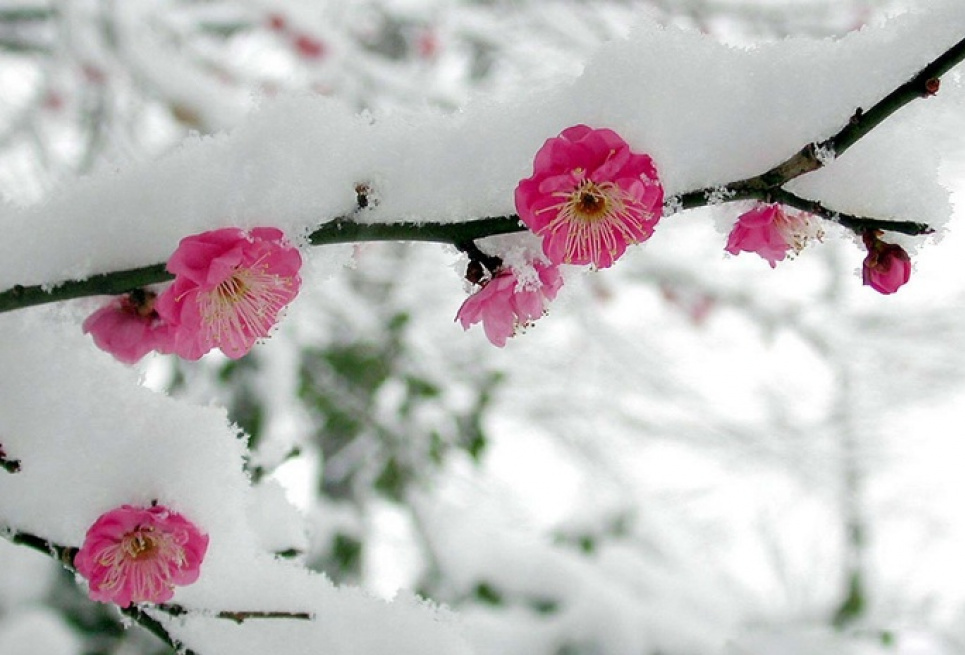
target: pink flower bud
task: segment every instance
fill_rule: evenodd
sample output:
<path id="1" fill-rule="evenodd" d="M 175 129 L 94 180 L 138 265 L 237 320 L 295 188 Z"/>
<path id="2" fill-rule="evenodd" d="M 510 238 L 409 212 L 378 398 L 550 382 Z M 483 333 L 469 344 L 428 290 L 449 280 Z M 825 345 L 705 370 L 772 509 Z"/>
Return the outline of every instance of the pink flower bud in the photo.
<path id="1" fill-rule="evenodd" d="M 270 30 L 277 32 L 282 32 L 286 31 L 288 27 L 288 23 L 284 15 L 277 13 L 269 13 L 266 19 L 267 24 Z"/>
<path id="2" fill-rule="evenodd" d="M 293 45 L 297 53 L 305 59 L 313 60 L 322 58 L 326 52 L 324 43 L 310 35 L 300 34 L 295 37 L 293 41 Z"/>
<path id="3" fill-rule="evenodd" d="M 865 233 L 864 239 L 868 252 L 864 260 L 862 271 L 863 284 L 871 287 L 882 294 L 890 294 L 895 292 L 910 279 L 911 267 L 910 257 L 900 245 L 882 242 L 875 233 Z"/>

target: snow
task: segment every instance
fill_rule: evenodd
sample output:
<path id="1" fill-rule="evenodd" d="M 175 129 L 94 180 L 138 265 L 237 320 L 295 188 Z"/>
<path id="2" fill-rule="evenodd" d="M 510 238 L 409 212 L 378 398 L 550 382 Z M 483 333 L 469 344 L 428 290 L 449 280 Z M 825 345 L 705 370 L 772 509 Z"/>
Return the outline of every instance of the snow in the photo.
<path id="1" fill-rule="evenodd" d="M 17 612 L 0 620 L 0 651 L 6 655 L 81 655 L 82 651 L 81 641 L 60 616 L 49 610 L 41 608 L 32 608 Z"/>
<path id="2" fill-rule="evenodd" d="M 139 386 L 136 374 L 90 348 L 84 336 L 72 326 L 45 321 L 44 311 L 2 316 L 0 326 L 5 338 L 0 346 L 4 374 L 0 380 L 0 428 L 4 449 L 24 463 L 21 473 L 0 475 L 0 516 L 7 527 L 39 535 L 64 545 L 79 546 L 89 525 L 103 512 L 125 503 L 146 504 L 154 500 L 184 514 L 211 537 L 199 582 L 176 593 L 174 601 L 202 611 L 282 610 L 312 612 L 316 620 L 260 620 L 238 626 L 229 621 L 201 618 L 167 619 L 175 636 L 202 653 L 262 653 L 276 646 L 282 634 L 290 654 L 325 652 L 359 654 L 387 652 L 454 655 L 469 651 L 444 614 L 415 599 L 399 598 L 390 604 L 352 588 L 336 589 L 328 580 L 295 564 L 274 558 L 264 546 L 278 546 L 265 538 L 268 531 L 276 540 L 290 530 L 292 515 L 276 487 L 254 494 L 240 464 L 246 448 L 220 407 L 195 407 Z"/>
<path id="3" fill-rule="evenodd" d="M 669 195 L 761 173 L 809 143 L 837 132 L 859 106 L 869 106 L 954 42 L 965 26 L 961 3 L 944 1 L 833 41 L 793 39 L 746 48 L 723 45 L 706 36 L 641 20 L 627 39 L 604 43 L 586 63 L 581 75 L 552 89 L 520 90 L 508 97 L 478 98 L 458 113 L 427 109 L 355 115 L 338 101 L 306 95 L 267 101 L 233 132 L 191 139 L 163 160 L 96 174 L 67 187 L 42 204 L 25 210 L 7 207 L 0 218 L 6 236 L 19 246 L 0 260 L 0 286 L 43 283 L 164 261 L 184 235 L 224 226 L 277 225 L 295 238 L 353 209 L 356 183 L 372 184 L 380 204 L 358 218 L 367 221 L 456 221 L 512 213 L 515 182 L 529 174 L 532 156 L 545 139 L 578 122 L 614 128 L 636 148 L 653 155 Z M 827 197 L 834 207 L 896 218 L 912 214 L 940 227 L 949 213 L 945 194 L 934 180 L 935 156 L 919 157 L 925 150 L 940 150 L 937 137 L 926 138 L 910 123 L 943 101 L 940 95 L 891 119 L 882 138 L 872 138 L 800 187 L 818 199 Z M 861 172 L 861 191 L 846 180 Z"/>
<path id="4" fill-rule="evenodd" d="M 371 184 L 380 202 L 357 217 L 365 221 L 458 221 L 513 212 L 512 192 L 543 140 L 576 122 L 612 127 L 656 160 L 669 195 L 763 172 L 808 143 L 837 132 L 858 106 L 867 107 L 947 47 L 965 30 L 965 13 L 959 0 L 940 2 L 833 41 L 788 40 L 746 48 L 723 45 L 708 37 L 642 20 L 625 39 L 603 45 L 567 83 L 497 98 L 478 98 L 458 113 L 426 109 L 357 115 L 335 100 L 302 95 L 266 101 L 232 132 L 190 139 L 163 160 L 96 172 L 30 208 L 3 207 L 0 286 L 45 283 L 164 261 L 186 234 L 223 226 L 276 225 L 298 240 L 326 220 L 353 212 L 356 183 Z M 18 475 L 0 473 L 0 524 L 76 547 L 97 515 L 120 504 L 158 501 L 186 515 L 212 537 L 200 582 L 178 591 L 175 600 L 199 611 L 283 610 L 312 612 L 314 620 L 252 620 L 240 625 L 210 617 L 162 618 L 176 637 L 205 655 L 265 653 L 285 643 L 285 653 L 458 655 L 472 650 L 508 655 L 567 636 L 603 644 L 612 652 L 640 652 L 653 647 L 713 653 L 737 621 L 725 611 L 729 598 L 693 598 L 691 590 L 650 569 L 637 580 L 616 580 L 633 553 L 615 548 L 603 552 L 602 574 L 575 554 L 566 555 L 510 530 L 484 507 L 469 517 L 458 504 L 432 519 L 450 526 L 442 551 L 467 590 L 482 576 L 524 597 L 551 592 L 571 604 L 546 623 L 520 610 L 517 635 L 497 635 L 482 610 L 459 619 L 404 593 L 388 602 L 351 587 L 341 588 L 272 552 L 306 544 L 301 517 L 274 483 L 253 488 L 241 467 L 248 450 L 223 409 L 176 400 L 144 387 L 139 370 L 123 368 L 93 348 L 78 328 L 81 302 L 73 309 L 38 309 L 0 316 L 0 444 L 24 466 Z M 844 211 L 896 218 L 926 219 L 939 228 L 950 211 L 945 191 L 936 180 L 945 136 L 940 124 L 923 128 L 933 113 L 946 119 L 961 102 L 961 87 L 951 80 L 935 98 L 913 104 L 829 167 L 793 184 L 795 190 Z M 52 616 L 40 611 L 0 622 L 0 652 L 11 653 L 29 638 L 36 654 L 73 655 L 79 648 Z M 636 588 L 656 584 L 673 590 L 677 606 L 700 602 L 720 625 L 682 626 Z M 352 248 L 312 248 L 306 279 L 319 281 L 350 260 Z M 804 649 L 865 655 L 882 650 L 872 643 L 840 646 L 835 635 L 819 634 L 796 640 Z M 732 653 L 793 652 L 783 638 L 764 635 L 733 645 Z M 504 237 L 488 244 L 513 259 L 529 246 L 525 237 Z M 544 342 L 581 346 L 566 329 L 540 326 Z M 275 430 L 298 431 L 297 418 L 275 415 Z M 660 230 L 648 248 L 686 249 L 686 245 L 660 243 Z M 217 122 L 223 110 L 206 106 L 205 120 Z M 169 71 L 151 69 L 149 74 L 174 85 Z M 338 522 L 330 515 L 317 522 L 322 532 Z M 3 587 L 4 597 L 24 598 L 24 591 Z"/>

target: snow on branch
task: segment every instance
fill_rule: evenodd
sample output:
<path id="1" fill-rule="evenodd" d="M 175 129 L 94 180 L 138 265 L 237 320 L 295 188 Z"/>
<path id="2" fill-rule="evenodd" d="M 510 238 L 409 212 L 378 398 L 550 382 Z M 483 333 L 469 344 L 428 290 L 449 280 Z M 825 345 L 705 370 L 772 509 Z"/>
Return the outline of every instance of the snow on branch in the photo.
<path id="1" fill-rule="evenodd" d="M 590 59 L 581 77 L 548 90 L 520 93 L 510 102 L 480 101 L 454 116 L 399 112 L 382 115 L 356 115 L 338 104 L 315 98 L 291 98 L 267 105 L 231 134 L 193 141 L 160 161 L 110 175 L 98 174 L 38 207 L 2 212 L 8 244 L 18 244 L 0 263 L 0 311 L 97 294 L 115 295 L 172 278 L 158 261 L 170 254 L 180 237 L 229 224 L 244 228 L 270 224 L 315 245 L 375 240 L 419 240 L 457 244 L 492 235 L 524 230 L 512 210 L 512 188 L 540 141 L 579 121 L 617 130 L 633 145 L 654 158 L 669 199 L 664 214 L 715 203 L 753 199 L 800 208 L 859 233 L 881 230 L 914 235 L 942 226 L 945 198 L 939 198 L 933 177 L 922 179 L 921 143 L 876 140 L 827 175 L 807 177 L 806 192 L 786 184 L 828 165 L 914 98 L 936 93 L 939 78 L 963 58 L 962 17 L 952 2 L 946 8 L 910 14 L 834 42 L 791 41 L 743 51 L 688 32 L 662 30 L 643 21 L 627 41 L 609 43 Z M 856 187 L 844 181 L 855 166 L 882 179 Z M 368 185 L 374 194 L 364 211 L 353 211 L 355 187 Z M 928 222 L 891 220 L 912 213 L 930 215 Z M 918 170 L 905 165 L 914 156 Z"/>
<path id="2" fill-rule="evenodd" d="M 239 625 L 249 620 L 270 619 L 315 620 L 315 614 L 301 611 L 229 610 L 214 611 L 190 609 L 180 604 L 168 603 L 158 604 L 134 604 L 119 608 L 121 613 L 157 637 L 173 649 L 185 655 L 198 655 L 196 651 L 187 648 L 168 631 L 162 622 L 152 616 L 150 612 L 155 611 L 172 617 L 197 616 L 229 620 Z M 13 544 L 22 545 L 53 558 L 72 573 L 79 573 L 74 563 L 79 552 L 78 548 L 61 545 L 31 533 L 3 528 L 0 533 Z"/>

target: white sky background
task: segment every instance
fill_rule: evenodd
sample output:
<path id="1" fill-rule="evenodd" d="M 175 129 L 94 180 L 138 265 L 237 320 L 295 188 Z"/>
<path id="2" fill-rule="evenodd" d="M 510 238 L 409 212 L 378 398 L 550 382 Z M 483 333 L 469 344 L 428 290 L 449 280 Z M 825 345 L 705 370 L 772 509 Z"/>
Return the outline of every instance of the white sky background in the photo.
<path id="1" fill-rule="evenodd" d="M 809 303 L 827 282 L 820 245 L 773 271 L 752 255 L 724 259 L 719 228 L 734 218 L 732 212 L 682 214 L 665 220 L 653 242 L 628 254 L 627 263 L 589 278 L 574 274 L 549 316 L 503 351 L 488 350 L 478 329 L 464 336 L 450 319 L 463 294 L 449 254 L 436 255 L 446 275 L 424 285 L 440 294 L 423 319 L 437 321 L 433 337 L 475 345 L 486 359 L 512 370 L 492 417 L 493 447 L 489 470 L 481 477 L 457 463 L 449 482 L 452 507 L 473 509 L 496 525 L 508 521 L 521 538 L 544 544 L 546 528 L 589 521 L 609 510 L 635 506 L 644 525 L 662 527 L 666 542 L 692 554 L 712 544 L 707 558 L 747 593 L 743 607 L 759 606 L 761 621 L 822 618 L 794 614 L 815 609 L 815 600 L 833 603 L 824 580 L 835 575 L 836 532 L 826 533 L 835 495 L 808 485 L 830 479 L 823 435 L 807 432 L 795 442 L 778 433 L 765 435 L 783 466 L 757 465 L 761 450 L 751 427 L 742 448 L 729 448 L 726 435 L 704 434 L 702 422 L 721 416 L 742 425 L 766 418 L 763 393 L 768 389 L 790 405 L 793 419 L 806 426 L 829 408 L 829 375 L 795 339 L 780 332 L 769 342 L 751 321 L 725 306 L 715 307 L 699 329 L 662 299 L 652 283 L 640 284 L 639 278 L 679 260 L 707 262 L 697 280 L 725 293 L 748 288 L 763 308 L 797 308 L 819 328 L 848 330 L 852 324 L 820 310 L 810 316 Z M 960 502 L 965 484 L 958 472 L 965 452 L 960 443 L 961 392 L 931 393 L 902 368 L 894 374 L 909 385 L 906 395 L 922 395 L 906 407 L 863 405 L 886 413 L 887 421 L 869 422 L 868 449 L 880 457 L 869 490 L 874 590 L 881 616 L 936 617 L 953 625 L 963 608 L 965 528 Z M 960 312 L 962 240 L 955 229 L 963 217 L 957 212 L 942 243 L 920 249 L 911 283 L 893 297 L 883 298 L 859 285 L 859 248 L 829 244 L 828 251 L 840 252 L 843 295 L 849 311 L 881 314 L 883 335 L 891 322 L 938 307 Z M 297 130 L 272 128 L 268 120 L 247 129 L 248 145 L 233 151 L 211 142 L 194 143 L 168 162 L 169 183 L 183 181 L 197 163 L 212 163 L 214 193 L 161 201 L 153 211 L 175 216 L 132 256 L 137 263 L 152 263 L 170 240 L 211 220 L 209 210 L 227 202 L 243 220 L 255 220 L 243 210 L 245 198 L 217 185 L 219 157 L 255 149 L 264 133 L 297 140 Z M 644 388 L 636 392 L 633 367 L 667 367 L 666 384 L 704 393 L 711 418 L 696 417 L 685 442 L 677 431 L 655 445 L 644 444 L 633 422 L 679 415 L 690 407 L 666 407 Z M 919 198 L 909 191 L 920 180 L 916 144 L 898 140 L 893 147 L 909 155 L 882 162 L 883 179 L 868 181 L 869 193 L 847 196 L 857 206 L 883 206 L 901 216 L 916 208 L 941 206 L 940 197 Z M 27 270 L 42 281 L 53 271 L 85 271 L 104 262 L 73 246 L 91 223 L 65 235 L 63 258 L 1 262 L 0 278 L 18 281 Z M 961 100 L 962 90 L 949 79 L 938 96 L 913 109 L 939 117 L 923 130 L 951 150 L 961 147 L 961 123 L 945 98 Z M 730 161 L 703 163 L 689 150 L 667 166 L 677 186 L 756 164 L 750 148 Z M 625 123 L 630 134 L 673 157 L 675 144 L 687 143 L 685 129 L 666 136 L 628 117 L 633 113 L 588 103 L 581 108 Z M 259 209 L 274 206 L 287 226 L 305 226 L 310 211 L 338 208 L 343 199 L 294 194 L 290 201 L 272 195 Z M 403 528 L 399 548 L 392 547 L 393 519 L 388 511 L 380 570 L 372 570 L 376 590 L 387 594 L 401 582 L 399 559 L 409 557 Z M 448 202 L 494 209 L 493 183 L 463 202 L 458 183 L 441 195 L 432 211 L 443 214 Z M 104 173 L 90 186 L 148 188 L 153 171 L 131 164 L 118 179 Z M 317 105 L 292 103 L 267 110 L 325 132 L 324 121 L 306 118 Z M 49 221 L 64 208 L 98 198 L 83 189 L 30 216 Z M 906 342 L 894 341 L 908 352 L 877 351 L 882 358 L 898 355 L 913 362 L 942 356 L 944 344 L 920 355 Z M 965 344 L 961 335 L 938 333 L 927 323 L 917 339 L 948 339 L 949 352 Z M 321 276 L 337 275 L 346 249 L 332 249 L 334 262 L 314 262 Z M 379 143 L 342 112 L 331 109 L 332 122 Z M 783 584 L 766 560 L 773 539 L 788 578 Z M 488 152 L 525 163 L 531 149 L 513 142 L 509 150 Z M 91 244 L 90 251 L 131 258 L 131 252 L 117 253 L 110 237 Z M 563 426 L 569 397 L 579 400 L 580 418 Z M 69 324 L 82 316 L 81 307 L 54 312 L 58 321 Z M 384 157 L 361 154 L 349 164 L 386 166 Z M 847 183 L 827 182 L 824 190 L 831 199 L 849 191 Z M 893 55 L 906 66 L 922 59 L 912 47 Z M 546 134 L 528 123 L 520 133 L 537 145 Z M 959 159 L 945 171 L 952 188 L 960 186 Z M 506 126 L 492 111 L 471 115 L 488 125 Z M 472 572 L 477 551 L 468 550 L 457 568 Z M 405 131 L 389 120 L 383 136 L 398 139 Z M 650 109 L 670 115 L 675 107 L 658 98 Z M 398 206 L 413 211 L 416 194 L 403 194 Z M 830 120 L 801 114 L 815 123 L 792 128 L 807 131 Z M 716 538 L 706 543 L 692 541 L 699 527 Z M 214 502 L 198 500 L 203 512 L 215 513 Z M 137 206 L 137 196 L 117 199 L 125 207 Z M 702 66 L 707 52 L 683 64 Z M 666 37 L 680 46 L 693 36 Z M 431 156 L 445 141 L 416 154 Z M 716 127 L 726 131 L 740 124 L 724 122 Z M 822 112 L 824 97 L 809 99 Z M 385 170 L 407 181 L 406 171 Z M 855 356 L 872 360 L 874 349 Z M 285 170 L 301 180 L 306 172 Z M 433 118 L 419 128 L 438 127 Z M 312 165 L 324 166 L 324 152 Z"/>

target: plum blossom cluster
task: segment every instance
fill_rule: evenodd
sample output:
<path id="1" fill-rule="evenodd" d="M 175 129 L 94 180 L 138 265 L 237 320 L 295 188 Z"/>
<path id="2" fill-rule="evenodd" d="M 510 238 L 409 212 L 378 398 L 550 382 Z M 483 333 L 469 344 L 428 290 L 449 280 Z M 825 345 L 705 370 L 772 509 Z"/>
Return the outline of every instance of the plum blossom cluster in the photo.
<path id="1" fill-rule="evenodd" d="M 262 227 L 246 231 L 236 228 L 223 228 L 183 238 L 167 263 L 167 270 L 176 276 L 172 284 L 158 294 L 142 289 L 112 300 L 93 314 L 83 323 L 83 332 L 91 334 L 96 345 L 126 363 L 135 363 L 151 350 L 195 360 L 216 347 L 230 358 L 239 358 L 248 352 L 258 340 L 268 337 L 281 312 L 297 295 L 301 282 L 299 272 L 302 262 L 299 251 L 287 243 L 282 232 L 274 228 Z"/>
<path id="2" fill-rule="evenodd" d="M 498 258 L 482 255 L 490 265 L 474 258 L 470 264 L 485 269 L 481 275 L 466 275 L 478 289 L 458 310 L 457 319 L 466 329 L 480 321 L 490 342 L 502 348 L 508 338 L 543 315 L 563 283 L 559 266 L 568 265 L 610 268 L 630 246 L 650 239 L 663 214 L 664 190 L 652 157 L 635 151 L 614 130 L 578 124 L 545 141 L 535 155 L 532 174 L 518 183 L 514 196 L 519 219 L 540 239 L 543 258 L 523 263 L 522 269 L 531 268 L 536 275 L 524 275 L 519 267 L 504 266 Z M 299 292 L 301 256 L 276 228 L 262 227 L 247 231 L 229 227 L 184 238 L 166 265 L 176 280 L 159 294 L 141 289 L 109 302 L 85 320 L 83 327 L 99 347 L 132 364 L 149 352 L 172 353 L 194 361 L 216 347 L 231 359 L 244 356 L 258 340 L 266 338 L 284 309 Z M 789 210 L 778 204 L 760 204 L 740 215 L 729 234 L 725 248 L 728 253 L 755 252 L 772 266 L 801 252 L 809 242 L 824 238 L 818 219 L 810 214 Z M 899 245 L 883 243 L 874 232 L 863 234 L 867 252 L 863 267 L 863 283 L 882 293 L 893 293 L 910 279 L 910 258 Z"/>
<path id="3" fill-rule="evenodd" d="M 762 204 L 741 215 L 729 235 L 725 251 L 735 255 L 744 252 L 756 252 L 773 267 L 787 256 L 797 254 L 812 240 L 822 240 L 823 233 L 815 217 L 806 213 L 789 211 L 776 204 Z M 909 281 L 911 269 L 910 257 L 900 245 L 881 242 L 878 231 L 869 231 L 861 234 L 867 253 L 862 269 L 863 284 L 883 294 L 892 294 Z"/>
<path id="4" fill-rule="evenodd" d="M 101 515 L 89 528 L 82 546 L 74 557 L 74 568 L 87 580 L 91 599 L 124 607 L 143 602 L 164 603 L 173 597 L 175 587 L 193 584 L 200 577 L 200 567 L 207 550 L 209 538 L 192 523 L 180 514 L 160 505 L 145 507 L 123 505 Z"/>
<path id="5" fill-rule="evenodd" d="M 598 269 L 610 267 L 624 254 L 628 246 L 649 239 L 662 215 L 664 193 L 654 162 L 648 155 L 634 152 L 626 141 L 611 129 L 596 129 L 580 124 L 566 129 L 557 137 L 547 139 L 535 156 L 532 175 L 520 181 L 515 192 L 516 209 L 522 222 L 541 239 L 543 253 L 549 264 L 536 260 L 531 263 L 537 274 L 534 279 L 520 280 L 517 269 L 499 266 L 481 284 L 481 288 L 462 305 L 456 316 L 464 328 L 481 321 L 490 341 L 501 348 L 520 326 L 527 326 L 544 313 L 546 303 L 554 299 L 563 282 L 559 265 L 588 265 Z"/>
<path id="6" fill-rule="evenodd" d="M 538 273 L 536 279 L 521 283 L 518 270 L 505 266 L 496 258 L 487 275 L 472 273 L 473 267 L 480 268 L 480 259 L 471 259 L 468 279 L 480 288 L 458 309 L 457 319 L 465 329 L 481 321 L 489 341 L 500 347 L 522 326 L 527 326 L 543 314 L 562 284 L 559 265 L 586 265 L 599 270 L 612 266 L 631 245 L 648 240 L 662 216 L 665 194 L 651 156 L 633 151 L 627 142 L 612 130 L 579 124 L 563 130 L 559 136 L 548 139 L 535 155 L 532 175 L 517 184 L 514 201 L 520 219 L 540 240 L 545 261 L 530 261 Z M 728 236 L 725 251 L 730 253 L 755 252 L 772 266 L 801 252 L 810 242 L 823 240 L 824 232 L 817 217 L 773 203 L 761 203 L 740 215 Z M 900 246 L 881 242 L 876 232 L 863 234 L 868 253 L 863 266 L 863 283 L 882 293 L 893 293 L 909 280 L 910 266 L 908 255 Z"/>

